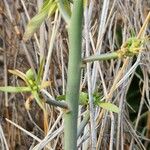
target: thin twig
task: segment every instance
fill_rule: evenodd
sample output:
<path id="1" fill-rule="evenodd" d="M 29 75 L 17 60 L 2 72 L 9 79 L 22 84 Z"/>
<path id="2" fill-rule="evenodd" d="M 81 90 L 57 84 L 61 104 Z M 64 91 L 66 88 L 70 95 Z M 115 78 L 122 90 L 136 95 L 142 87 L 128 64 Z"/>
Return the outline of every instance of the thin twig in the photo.
<path id="1" fill-rule="evenodd" d="M 7 118 L 5 118 L 5 120 L 19 129 L 25 133 L 29 136 L 36 140 L 36 141 L 40 142 L 42 140 L 38 138 L 38 137 L 34 135 L 30 132 L 26 130 L 17 124 L 13 122 Z"/>
<path id="2" fill-rule="evenodd" d="M 114 141 L 114 131 L 115 127 L 114 129 L 115 123 L 114 115 L 111 111 L 110 113 L 111 121 L 111 126 L 110 139 L 109 146 L 109 150 L 113 150 L 113 147 L 114 143 L 113 145 Z"/>
<path id="3" fill-rule="evenodd" d="M 61 18 L 59 14 L 58 15 L 58 10 L 55 15 L 54 23 L 55 23 L 53 27 L 52 32 L 51 38 L 49 44 L 48 54 L 46 59 L 45 68 L 43 76 L 43 81 L 47 80 L 47 78 L 49 74 L 49 70 L 51 59 L 51 57 L 54 45 L 54 41 L 56 37 L 56 34 L 58 30 L 58 28 L 60 24 L 60 20 Z"/>
<path id="4" fill-rule="evenodd" d="M 53 98 L 46 90 L 42 89 L 41 92 L 44 96 L 45 98 L 45 102 L 50 105 L 57 106 L 64 109 L 68 109 L 68 107 L 67 103 L 58 101 Z"/>
<path id="5" fill-rule="evenodd" d="M 3 147 L 1 148 L 4 149 L 9 150 L 9 147 L 6 139 L 3 131 L 2 125 L 0 123 L 0 136 L 2 141 L 0 141 L 4 143 L 3 145 L 1 142 L 2 146 L 6 145 L 5 146 L 5 148 Z"/>

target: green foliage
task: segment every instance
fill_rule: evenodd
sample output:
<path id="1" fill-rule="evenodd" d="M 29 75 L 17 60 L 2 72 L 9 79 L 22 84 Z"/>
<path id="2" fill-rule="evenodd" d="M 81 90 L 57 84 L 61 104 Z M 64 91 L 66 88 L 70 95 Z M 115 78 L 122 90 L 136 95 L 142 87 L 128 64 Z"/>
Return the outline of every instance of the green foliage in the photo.
<path id="1" fill-rule="evenodd" d="M 142 47 L 146 40 L 145 38 L 130 37 L 130 38 L 127 39 L 127 40 L 123 45 L 119 51 L 118 49 L 118 53 L 117 51 L 119 57 L 121 58 L 124 57 L 131 57 L 139 53 L 141 49 L 142 51 L 143 47 Z"/>
<path id="2" fill-rule="evenodd" d="M 88 103 L 88 93 L 84 92 L 80 92 L 79 100 L 79 104 L 82 105 L 87 105 Z"/>
<path id="3" fill-rule="evenodd" d="M 97 104 L 102 98 L 102 93 L 97 91 L 96 91 L 93 93 L 94 103 L 96 106 Z"/>
<path id="4" fill-rule="evenodd" d="M 79 104 L 82 105 L 87 105 L 88 103 L 88 93 L 84 92 L 80 92 L 79 99 Z M 65 100 L 66 99 L 66 95 L 60 95 L 59 97 L 58 95 L 56 99 L 62 101 L 60 100 Z"/>
<path id="5" fill-rule="evenodd" d="M 93 96 L 94 100 L 94 103 L 95 105 L 107 110 L 112 112 L 119 113 L 119 109 L 116 105 L 109 102 L 107 102 L 101 101 L 102 97 L 101 93 L 99 92 L 94 92 Z"/>
<path id="6" fill-rule="evenodd" d="M 129 56 L 131 52 L 131 55 L 133 52 L 133 54 L 137 54 L 139 52 L 139 48 L 140 49 L 142 44 L 142 40 L 135 37 L 132 37 L 128 39 L 126 44 L 128 45 L 126 45 L 129 52 Z"/>
<path id="7" fill-rule="evenodd" d="M 24 73 L 20 71 L 15 69 L 16 70 L 9 70 L 10 73 L 19 77 L 25 82 L 27 86 L 25 87 L 14 87 L 12 86 L 0 87 L 0 91 L 14 93 L 26 92 L 30 92 L 35 99 L 37 103 L 41 108 L 41 109 L 45 111 L 43 105 L 43 103 L 40 97 L 39 90 L 41 90 L 41 89 L 46 87 L 50 85 L 50 82 L 48 81 L 43 82 L 41 81 L 43 73 L 42 74 L 43 70 L 42 72 L 44 66 L 44 62 L 42 59 L 39 69 L 37 76 L 36 73 L 35 75 L 32 69 L 29 69 L 24 75 Z"/>
<path id="8" fill-rule="evenodd" d="M 102 108 L 112 112 L 119 113 L 119 108 L 115 105 L 109 102 L 105 102 L 101 101 L 101 98 L 102 96 L 100 92 L 94 92 L 93 96 L 94 100 L 94 105 L 97 106 L 101 107 Z M 88 97 L 88 93 L 86 92 L 80 92 L 79 100 L 79 104 L 82 105 L 88 105 L 89 98 Z M 56 98 L 58 100 L 64 100 L 66 99 L 66 95 L 61 95 Z"/>
<path id="9" fill-rule="evenodd" d="M 66 95 L 59 95 L 59 97 L 58 95 L 56 99 L 60 101 L 65 100 L 66 99 Z"/>
<path id="10" fill-rule="evenodd" d="M 98 106 L 102 108 L 112 112 L 119 113 L 119 108 L 115 105 L 111 103 L 107 102 L 101 102 L 97 103 Z"/>
<path id="11" fill-rule="evenodd" d="M 36 80 L 37 84 L 40 84 L 40 82 L 42 79 L 42 77 L 44 69 L 44 64 L 45 60 L 44 57 L 41 61 L 40 66 L 38 70 L 37 79 Z"/>
<path id="12" fill-rule="evenodd" d="M 72 1 L 68 0 L 45 0 L 43 4 L 43 5 L 40 10 L 29 22 L 26 28 L 23 38 L 24 41 L 27 41 L 38 29 L 45 20 L 47 17 L 51 17 L 56 11 L 58 8 L 62 16 L 66 22 L 67 23 L 69 23 L 69 21 L 71 17 L 71 8 L 70 3 L 74 3 Z M 88 2 L 86 1 L 88 0 L 84 0 L 84 6 L 86 6 Z"/>
<path id="13" fill-rule="evenodd" d="M 27 41 L 36 31 L 41 25 L 47 17 L 47 16 L 51 16 L 56 10 L 57 8 L 57 4 L 55 0 L 45 0 L 43 5 L 41 9 L 38 13 L 38 14 L 33 17 L 29 22 L 26 28 L 26 30 L 24 34 L 24 38 L 23 36 L 24 41 Z"/>
<path id="14" fill-rule="evenodd" d="M 45 20 L 46 18 L 52 16 L 56 11 L 58 7 L 60 12 L 64 18 L 66 22 L 70 22 L 69 21 L 71 14 L 70 1 L 66 0 L 57 0 L 59 1 L 53 0 L 45 0 L 42 7 L 38 13 L 30 20 L 26 28 L 26 30 L 23 37 L 24 41 L 27 41 L 37 30 Z"/>

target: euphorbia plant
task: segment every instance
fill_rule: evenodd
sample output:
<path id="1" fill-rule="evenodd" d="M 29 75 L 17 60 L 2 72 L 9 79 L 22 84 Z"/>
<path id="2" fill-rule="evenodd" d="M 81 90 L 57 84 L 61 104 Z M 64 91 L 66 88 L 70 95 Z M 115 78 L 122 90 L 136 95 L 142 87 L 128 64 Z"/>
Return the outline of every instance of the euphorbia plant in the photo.
<path id="1" fill-rule="evenodd" d="M 12 93 L 16 93 L 27 92 L 31 93 L 31 96 L 27 99 L 25 103 L 26 109 L 30 109 L 30 104 L 33 99 L 35 99 L 40 108 L 43 110 L 44 118 L 44 129 L 45 133 L 47 132 L 48 128 L 48 122 L 47 111 L 46 111 L 44 102 L 42 97 L 40 93 L 40 90 L 49 86 L 50 85 L 50 81 L 46 81 L 42 82 L 42 78 L 43 70 L 44 60 L 42 60 L 40 67 L 37 74 L 32 71 L 34 70 L 30 69 L 24 74 L 23 72 L 22 72 L 16 69 L 14 70 L 9 70 L 10 73 L 21 78 L 25 83 L 26 85 L 26 87 L 19 86 L 19 87 L 8 86 L 6 87 L 0 87 L 0 91 L 3 91 Z"/>
<path id="2" fill-rule="evenodd" d="M 101 60 L 105 60 L 117 58 L 122 58 L 134 55 L 138 53 L 140 49 L 143 44 L 143 40 L 139 37 L 128 39 L 126 43 L 122 45 L 122 47 L 117 51 L 112 53 L 106 54 L 102 54 L 99 56 L 96 55 L 85 58 L 82 60 L 81 56 L 82 48 L 82 26 L 83 14 L 84 4 L 83 0 L 74 0 L 73 2 L 68 0 L 57 0 L 59 1 L 51 0 L 45 0 L 43 6 L 39 12 L 29 23 L 23 38 L 25 41 L 29 39 L 38 28 L 48 15 L 50 16 L 56 11 L 57 7 L 68 25 L 69 45 L 69 57 L 68 68 L 67 85 L 67 89 L 65 97 L 67 105 L 67 109 L 64 112 L 64 119 L 65 125 L 64 123 L 65 145 L 65 150 L 77 150 L 77 139 L 80 134 L 77 131 L 77 127 L 78 109 L 80 101 L 79 100 L 82 95 L 84 105 L 88 105 L 87 99 L 88 101 L 87 93 L 80 93 L 80 81 L 82 64 L 92 61 Z M 10 92 L 30 92 L 46 115 L 46 112 L 40 91 L 43 88 L 47 87 L 50 83 L 46 81 L 41 82 L 42 72 L 44 66 L 43 62 L 37 74 L 33 73 L 31 69 L 28 70 L 26 74 L 23 73 L 17 70 L 11 70 L 10 72 L 18 76 L 24 80 L 28 87 L 1 87 L 0 90 Z M 94 104 L 113 112 L 118 112 L 118 107 L 110 103 L 101 102 L 99 97 L 98 99 L 95 99 Z M 29 99 L 26 103 L 26 107 L 29 103 Z M 73 6 L 72 12 L 70 5 L 74 5 Z M 87 123 L 88 118 L 87 116 L 86 123 Z M 96 96 L 93 95 L 94 99 Z"/>

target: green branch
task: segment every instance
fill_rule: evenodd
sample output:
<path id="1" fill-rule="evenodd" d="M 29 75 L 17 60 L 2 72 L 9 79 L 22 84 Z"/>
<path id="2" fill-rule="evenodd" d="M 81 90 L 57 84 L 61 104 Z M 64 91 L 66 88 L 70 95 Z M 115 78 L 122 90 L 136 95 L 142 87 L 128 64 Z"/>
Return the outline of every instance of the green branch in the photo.
<path id="1" fill-rule="evenodd" d="M 98 61 L 100 61 L 114 59 L 128 57 L 133 57 L 135 55 L 139 54 L 139 52 L 144 48 L 142 48 L 144 43 L 145 43 L 146 38 L 145 40 L 145 38 L 141 39 L 143 38 L 140 39 L 136 37 L 130 37 L 132 38 L 128 38 L 126 42 L 122 44 L 121 48 L 118 50 L 114 52 L 104 54 L 96 55 L 96 54 L 83 59 L 83 63 Z"/>
<path id="2" fill-rule="evenodd" d="M 104 54 L 97 55 L 93 55 L 83 59 L 83 63 L 91 62 L 98 61 L 108 60 L 113 59 L 117 59 L 118 57 L 118 53 L 116 52 L 113 52 Z"/>
<path id="3" fill-rule="evenodd" d="M 70 111 L 65 113 L 64 116 L 64 121 L 65 127 L 64 125 L 65 141 L 65 150 L 77 150 L 77 120 L 78 116 L 79 96 L 80 83 L 81 71 L 81 55 L 82 35 L 82 30 L 83 10 L 83 0 L 77 0 L 75 1 L 74 1 L 72 14 L 69 26 L 69 32 L 68 30 L 69 38 L 69 53 L 68 72 L 66 97 L 66 101 L 68 105 Z"/>
<path id="4" fill-rule="evenodd" d="M 41 92 L 45 99 L 44 99 L 47 104 L 51 105 L 62 108 L 68 110 L 68 106 L 66 102 L 63 102 L 55 100 L 46 90 L 41 90 Z"/>

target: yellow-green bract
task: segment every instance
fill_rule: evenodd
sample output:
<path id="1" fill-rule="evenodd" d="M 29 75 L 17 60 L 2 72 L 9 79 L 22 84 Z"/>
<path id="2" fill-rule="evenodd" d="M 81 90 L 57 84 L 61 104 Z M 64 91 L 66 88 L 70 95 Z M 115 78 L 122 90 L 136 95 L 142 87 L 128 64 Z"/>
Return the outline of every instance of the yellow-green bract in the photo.
<path id="1" fill-rule="evenodd" d="M 30 80 L 35 80 L 35 76 L 34 73 L 31 68 L 26 72 L 26 77 Z"/>

